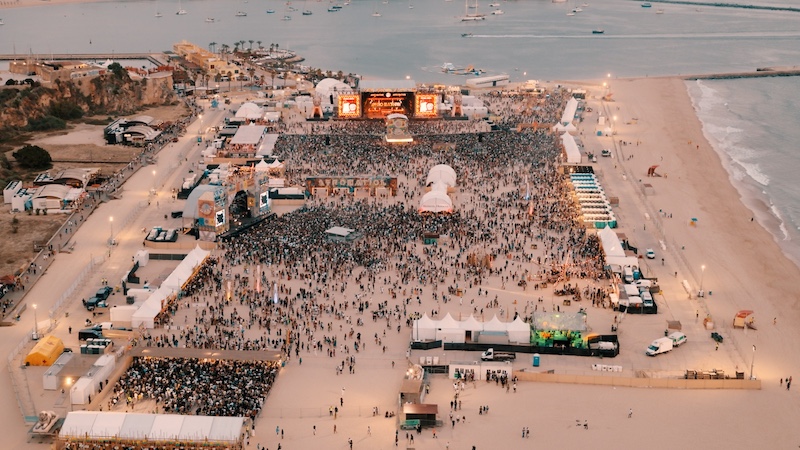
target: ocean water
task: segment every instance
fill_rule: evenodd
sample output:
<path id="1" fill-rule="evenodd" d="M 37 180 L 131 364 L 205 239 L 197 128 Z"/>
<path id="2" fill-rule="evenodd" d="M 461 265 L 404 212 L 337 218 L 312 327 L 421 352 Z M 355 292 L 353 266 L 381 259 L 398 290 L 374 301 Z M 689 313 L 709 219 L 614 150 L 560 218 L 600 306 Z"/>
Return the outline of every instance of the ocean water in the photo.
<path id="1" fill-rule="evenodd" d="M 267 48 L 271 42 L 297 51 L 311 67 L 359 73 L 367 77 L 394 79 L 407 76 L 426 82 L 454 82 L 457 76 L 442 74 L 438 69 L 445 61 L 460 66 L 472 65 L 492 73 L 508 73 L 512 80 L 599 79 L 610 73 L 614 77 L 681 74 L 749 70 L 764 66 L 797 64 L 800 57 L 800 13 L 666 4 L 643 9 L 638 2 L 627 0 L 570 0 L 565 3 L 553 3 L 549 0 L 479 0 L 478 13 L 491 13 L 490 1 L 500 3 L 503 15 L 488 15 L 483 22 L 460 22 L 466 10 L 464 0 L 354 0 L 339 12 L 326 12 L 332 0 L 183 0 L 179 5 L 189 13 L 178 16 L 179 0 L 112 0 L 85 4 L 49 5 L 0 11 L 6 25 L 0 27 L 0 53 L 103 53 L 171 50 L 173 43 L 185 39 L 207 47 L 211 41 L 232 46 L 237 41 L 261 41 Z M 748 3 L 797 6 L 796 0 L 749 1 Z M 571 8 L 587 3 L 574 17 L 565 15 Z M 591 34 L 594 29 L 604 29 L 603 35 Z M 246 17 L 234 16 L 240 10 L 247 13 Z M 300 15 L 307 8 L 313 15 Z M 383 17 L 371 17 L 377 10 Z M 154 17 L 157 10 L 164 16 Z"/>
<path id="2" fill-rule="evenodd" d="M 799 115 L 796 102 L 800 97 L 800 79 L 796 77 L 777 77 L 753 79 L 687 81 L 687 87 L 697 114 L 703 125 L 704 134 L 721 158 L 745 204 L 752 209 L 759 222 L 772 234 L 787 256 L 800 266 L 800 185 L 797 181 L 800 168 L 800 153 L 796 144 L 800 141 Z"/>

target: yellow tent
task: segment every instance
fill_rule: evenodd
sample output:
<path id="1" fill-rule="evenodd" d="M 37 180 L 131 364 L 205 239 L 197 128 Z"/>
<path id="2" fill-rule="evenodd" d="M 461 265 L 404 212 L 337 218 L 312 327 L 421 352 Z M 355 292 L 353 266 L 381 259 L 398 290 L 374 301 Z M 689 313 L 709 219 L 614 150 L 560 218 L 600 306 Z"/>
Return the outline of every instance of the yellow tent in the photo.
<path id="1" fill-rule="evenodd" d="M 53 336 L 47 336 L 39 341 L 25 358 L 25 365 L 42 366 L 50 366 L 57 360 L 64 350 L 64 345 L 61 339 Z"/>

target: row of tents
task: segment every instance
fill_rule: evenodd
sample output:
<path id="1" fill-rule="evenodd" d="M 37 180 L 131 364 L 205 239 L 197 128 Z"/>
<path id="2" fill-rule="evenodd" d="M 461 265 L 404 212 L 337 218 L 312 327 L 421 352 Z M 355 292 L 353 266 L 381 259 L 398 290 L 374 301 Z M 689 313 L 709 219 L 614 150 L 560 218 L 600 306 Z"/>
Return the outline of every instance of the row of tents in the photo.
<path id="1" fill-rule="evenodd" d="M 479 342 L 482 334 L 496 336 L 506 334 L 509 343 L 526 344 L 530 343 L 531 326 L 518 316 L 513 322 L 503 322 L 495 315 L 491 320 L 484 322 L 479 321 L 472 315 L 461 321 L 455 319 L 448 313 L 441 319 L 435 320 L 425 314 L 414 321 L 412 332 L 413 339 L 418 342 L 429 341 L 439 341 L 451 343 L 464 343 L 468 341 Z"/>

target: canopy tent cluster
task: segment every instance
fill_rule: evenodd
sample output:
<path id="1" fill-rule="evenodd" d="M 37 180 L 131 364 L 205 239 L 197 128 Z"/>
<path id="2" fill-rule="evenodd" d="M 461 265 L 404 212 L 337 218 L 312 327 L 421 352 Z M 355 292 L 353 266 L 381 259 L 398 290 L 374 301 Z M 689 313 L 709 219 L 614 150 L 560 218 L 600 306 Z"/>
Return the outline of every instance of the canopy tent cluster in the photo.
<path id="1" fill-rule="evenodd" d="M 426 185 L 430 190 L 421 197 L 419 211 L 437 213 L 444 212 L 449 213 L 453 212 L 453 204 L 452 200 L 448 194 L 448 190 L 456 187 L 457 177 L 455 171 L 449 166 L 444 164 L 440 164 L 430 168 L 426 181 Z"/>
<path id="2" fill-rule="evenodd" d="M 472 315 L 462 321 L 455 320 L 449 313 L 441 320 L 433 320 L 426 314 L 415 320 L 412 332 L 415 342 L 439 340 L 447 342 L 465 343 L 468 331 L 474 340 L 482 333 L 507 333 L 509 342 L 514 343 L 529 343 L 531 327 L 518 316 L 513 322 L 502 322 L 496 315 L 490 320 L 486 322 L 479 321 Z"/>

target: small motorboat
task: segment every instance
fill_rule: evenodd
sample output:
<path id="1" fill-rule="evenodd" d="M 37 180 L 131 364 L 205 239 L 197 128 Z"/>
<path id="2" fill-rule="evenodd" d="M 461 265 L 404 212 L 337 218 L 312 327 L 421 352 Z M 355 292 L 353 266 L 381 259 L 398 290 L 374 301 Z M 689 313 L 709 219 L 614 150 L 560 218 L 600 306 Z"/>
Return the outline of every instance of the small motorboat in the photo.
<path id="1" fill-rule="evenodd" d="M 243 17 L 247 16 L 247 13 L 242 11 L 238 11 L 235 15 L 237 17 Z"/>
<path id="2" fill-rule="evenodd" d="M 592 34 L 604 34 L 604 30 L 602 29 L 594 29 L 593 31 L 592 29 Z"/>
<path id="3" fill-rule="evenodd" d="M 271 9 L 266 10 L 266 13 L 269 14 L 274 14 L 275 12 L 275 10 Z"/>

